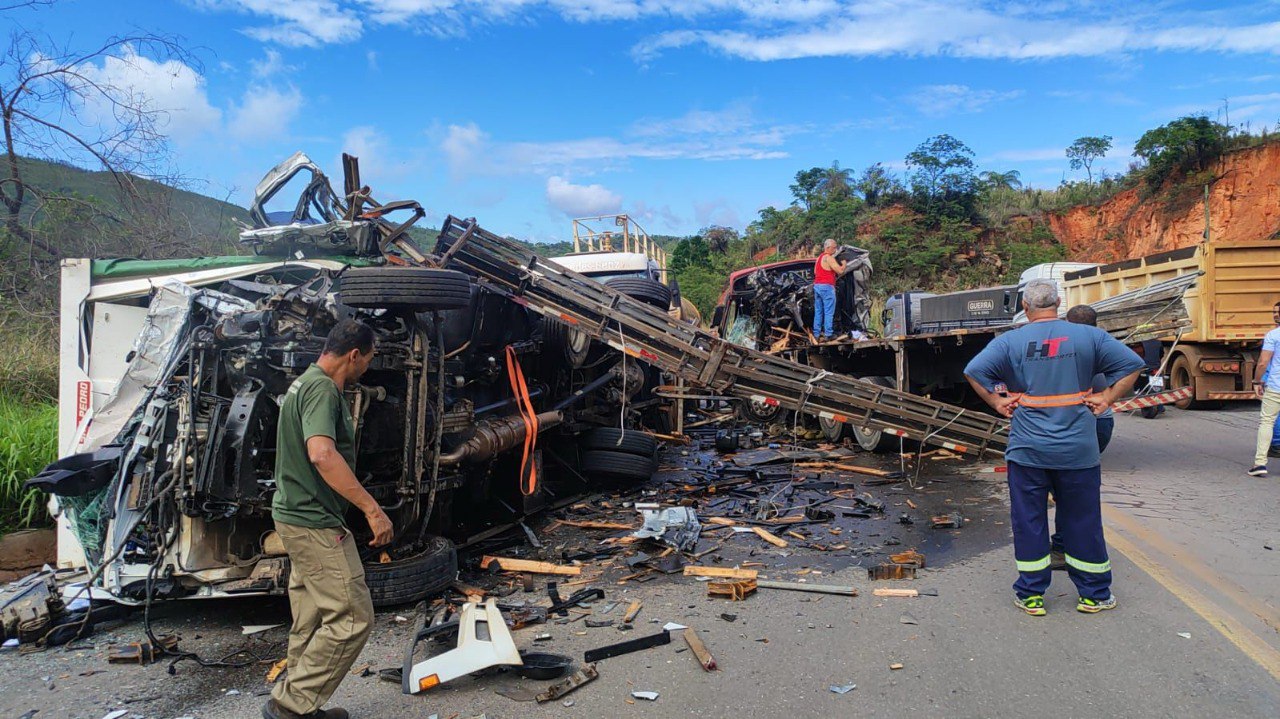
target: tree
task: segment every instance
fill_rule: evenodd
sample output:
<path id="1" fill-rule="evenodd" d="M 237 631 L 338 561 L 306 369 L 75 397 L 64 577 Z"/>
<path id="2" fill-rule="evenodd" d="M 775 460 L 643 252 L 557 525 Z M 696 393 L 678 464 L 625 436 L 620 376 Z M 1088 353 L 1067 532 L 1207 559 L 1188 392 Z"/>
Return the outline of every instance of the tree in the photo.
<path id="1" fill-rule="evenodd" d="M 678 274 L 690 267 L 705 267 L 711 264 L 710 249 L 704 239 L 698 235 L 681 240 L 671 252 L 669 260 L 669 269 L 673 272 Z"/>
<path id="2" fill-rule="evenodd" d="M 850 170 L 840 168 L 838 161 L 834 161 L 830 167 L 823 170 L 822 177 L 818 185 L 818 190 L 823 201 L 828 201 L 848 197 L 852 194 L 851 189 L 852 176 Z"/>
<path id="3" fill-rule="evenodd" d="M 730 243 L 739 239 L 738 232 L 734 229 L 729 227 L 716 225 L 712 225 L 702 229 L 699 234 L 711 251 L 719 254 L 723 254 L 728 250 Z"/>
<path id="4" fill-rule="evenodd" d="M 1095 160 L 1105 156 L 1112 146 L 1112 137 L 1108 135 L 1101 136 L 1086 136 L 1076 139 L 1066 150 L 1066 155 L 1069 159 L 1071 169 L 1078 170 L 1082 168 L 1086 170 L 1088 183 L 1092 184 L 1091 166 Z"/>
<path id="5" fill-rule="evenodd" d="M 818 194 L 819 187 L 823 180 L 825 172 L 824 168 L 815 167 L 797 172 L 795 176 L 795 183 L 789 186 L 794 199 L 792 205 L 802 204 L 806 210 L 810 209 Z"/>
<path id="6" fill-rule="evenodd" d="M 128 215 L 168 210 L 155 205 L 156 194 L 141 185 L 139 178 L 153 178 L 172 186 L 180 179 L 168 171 L 169 146 L 163 130 L 167 122 L 167 113 L 133 88 L 118 84 L 99 69 L 99 63 L 129 67 L 145 56 L 164 62 L 174 59 L 191 68 L 191 56 L 177 39 L 142 33 L 123 37 L 112 37 L 83 52 L 59 45 L 19 25 L 11 36 L 9 46 L 0 59 L 0 129 L 3 135 L 0 174 L 0 253 L 13 277 L 21 278 L 28 267 L 16 268 L 15 263 L 51 265 L 64 256 L 62 248 L 36 230 L 35 224 L 41 212 L 54 207 L 77 216 L 87 212 L 108 214 L 108 222 L 123 223 Z M 104 204 L 60 192 L 57 188 L 36 186 L 26 180 L 23 157 L 95 167 L 110 173 L 119 194 L 114 204 L 124 215 L 111 212 Z M 165 247 L 167 236 L 147 237 L 146 248 Z M 20 5 L 35 6 L 50 4 L 38 1 Z"/>
<path id="7" fill-rule="evenodd" d="M 1205 115 L 1193 115 L 1184 117 L 1144 133 L 1135 145 L 1133 154 L 1148 163 L 1144 175 L 1149 187 L 1158 187 L 1173 172 L 1203 171 L 1224 152 L 1230 127 L 1210 120 Z"/>
<path id="8" fill-rule="evenodd" d="M 854 190 L 864 201 L 868 207 L 875 208 L 888 201 L 895 192 L 902 190 L 900 183 L 879 163 L 875 163 L 864 170 L 854 184 Z"/>
<path id="9" fill-rule="evenodd" d="M 990 189 L 1014 190 L 1021 189 L 1020 172 L 1016 170 L 1011 170 L 1006 172 L 987 171 L 980 174 L 981 181 Z"/>
<path id="10" fill-rule="evenodd" d="M 912 190 L 923 212 L 930 221 L 935 223 L 942 217 L 965 217 L 972 214 L 976 197 L 977 183 L 974 173 L 973 152 L 965 143 L 947 134 L 930 137 L 905 157 L 907 167 L 914 169 L 911 178 Z"/>

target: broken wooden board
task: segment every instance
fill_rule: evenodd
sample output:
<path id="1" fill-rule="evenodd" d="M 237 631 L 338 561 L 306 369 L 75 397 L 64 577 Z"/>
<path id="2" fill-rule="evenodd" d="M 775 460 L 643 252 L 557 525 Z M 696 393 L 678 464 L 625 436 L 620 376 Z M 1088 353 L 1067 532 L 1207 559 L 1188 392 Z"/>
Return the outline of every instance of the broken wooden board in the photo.
<path id="1" fill-rule="evenodd" d="M 632 530 L 636 529 L 635 525 L 622 523 L 560 519 L 555 521 L 559 524 L 580 528 L 589 529 L 614 530 Z"/>
<path id="2" fill-rule="evenodd" d="M 642 602 L 637 600 L 631 602 L 629 607 L 623 618 L 623 622 L 629 624 L 635 620 L 642 608 Z"/>
<path id="3" fill-rule="evenodd" d="M 717 582 L 713 581 L 707 583 L 707 597 L 725 597 L 735 601 L 742 601 L 757 591 L 757 580 L 747 579 L 727 582 Z"/>
<path id="4" fill-rule="evenodd" d="M 691 565 L 685 567 L 683 571 L 684 576 L 702 576 L 715 578 L 742 579 L 758 579 L 758 571 L 734 568 L 697 566 L 698 565 Z"/>
<path id="5" fill-rule="evenodd" d="M 762 588 L 838 595 L 851 596 L 857 596 L 858 592 L 856 588 L 849 586 L 827 585 L 760 580 L 757 584 Z"/>
<path id="6" fill-rule="evenodd" d="M 708 672 L 716 670 L 717 666 L 716 662 L 697 633 L 695 629 L 691 628 L 686 628 L 683 632 L 683 636 L 685 641 L 703 669 Z"/>
<path id="7" fill-rule="evenodd" d="M 782 539 L 762 528 L 758 527 L 753 527 L 752 530 L 760 538 L 773 545 L 781 548 L 785 548 L 789 546 L 788 542 Z"/>
<path id="8" fill-rule="evenodd" d="M 513 571 L 540 574 L 567 575 L 576 576 L 581 574 L 583 568 L 575 566 L 558 565 L 547 562 L 490 556 L 486 555 L 482 559 L 480 565 L 482 569 L 488 569 L 491 565 L 495 564 L 504 571 Z"/>

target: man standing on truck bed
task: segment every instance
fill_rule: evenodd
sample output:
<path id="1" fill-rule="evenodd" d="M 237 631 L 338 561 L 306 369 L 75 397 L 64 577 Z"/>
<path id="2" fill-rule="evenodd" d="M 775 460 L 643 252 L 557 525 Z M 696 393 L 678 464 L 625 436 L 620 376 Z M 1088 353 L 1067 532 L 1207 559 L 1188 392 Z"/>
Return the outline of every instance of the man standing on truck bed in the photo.
<path id="1" fill-rule="evenodd" d="M 321 711 L 365 645 L 373 620 L 373 607 L 357 548 L 343 517 L 351 504 L 363 512 L 373 535 L 371 546 L 387 545 L 394 537 L 391 520 L 355 477 L 354 426 L 342 394 L 344 387 L 359 380 L 374 356 L 374 334 L 370 328 L 353 320 L 342 320 L 331 330 L 319 359 L 291 384 L 280 409 L 272 518 L 290 560 L 289 596 L 293 619 L 287 651 L 287 673 L 261 711 L 264 719 L 347 719 L 348 713 L 339 707 Z"/>
<path id="2" fill-rule="evenodd" d="M 965 367 L 965 374 L 976 393 L 1000 414 L 1012 419 L 1006 458 L 1016 565 L 1020 575 L 1014 585 L 1016 605 L 1031 616 L 1045 615 L 1044 594 L 1052 579 L 1046 496 L 1052 491 L 1057 504 L 1056 525 L 1062 534 L 1068 573 L 1078 590 L 1077 611 L 1094 613 L 1117 606 L 1111 590 L 1111 572 L 1102 525 L 1100 503 L 1101 471 L 1095 418 L 1132 387 L 1144 363 L 1134 352 L 1100 329 L 1057 319 L 1059 300 L 1056 284 L 1048 280 L 1031 280 L 1024 289 L 1023 304 L 1029 323 L 997 337 Z M 1095 376 L 1104 375 L 1107 388 L 1096 394 L 1090 389 Z"/>
<path id="3" fill-rule="evenodd" d="M 826 342 L 834 337 L 833 325 L 836 301 L 835 285 L 838 276 L 842 275 L 848 270 L 847 263 L 836 259 L 837 245 L 836 240 L 828 238 L 824 241 L 822 252 L 816 260 L 814 274 L 814 311 L 813 332 L 818 342 Z"/>
<path id="4" fill-rule="evenodd" d="M 1260 423 L 1257 433 L 1254 464 L 1248 472 L 1250 476 L 1267 477 L 1267 458 L 1277 419 L 1280 414 L 1280 301 L 1273 306 L 1273 320 L 1277 327 L 1268 332 L 1264 337 L 1261 353 L 1258 360 L 1252 387 L 1261 401 Z"/>

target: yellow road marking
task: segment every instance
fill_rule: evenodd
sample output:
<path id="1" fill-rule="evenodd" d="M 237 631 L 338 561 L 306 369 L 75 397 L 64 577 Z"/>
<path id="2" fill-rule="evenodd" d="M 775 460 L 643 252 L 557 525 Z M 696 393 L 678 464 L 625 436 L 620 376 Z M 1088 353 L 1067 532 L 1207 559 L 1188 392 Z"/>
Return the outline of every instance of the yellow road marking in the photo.
<path id="1" fill-rule="evenodd" d="M 1146 554 L 1121 532 L 1113 531 L 1108 534 L 1107 543 L 1119 551 L 1207 622 L 1228 640 L 1272 675 L 1275 680 L 1280 681 L 1280 653 L 1234 618 L 1230 616 L 1218 605 Z"/>
<path id="2" fill-rule="evenodd" d="M 1159 534 L 1150 530 L 1144 523 L 1122 511 L 1103 504 L 1102 510 L 1103 517 L 1109 525 L 1116 526 L 1132 535 L 1153 550 L 1178 563 L 1180 568 L 1200 579 L 1204 583 L 1212 586 L 1245 611 L 1254 615 L 1274 630 L 1280 630 L 1280 612 L 1258 599 L 1241 586 L 1215 572 L 1209 567 L 1188 554 L 1187 550 L 1177 546 Z"/>

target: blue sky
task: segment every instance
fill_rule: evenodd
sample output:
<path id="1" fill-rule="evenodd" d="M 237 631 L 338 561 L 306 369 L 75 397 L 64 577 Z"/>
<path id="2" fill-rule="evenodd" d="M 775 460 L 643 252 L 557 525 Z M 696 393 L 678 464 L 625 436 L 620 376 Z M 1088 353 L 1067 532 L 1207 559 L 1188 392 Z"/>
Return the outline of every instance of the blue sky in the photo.
<path id="1" fill-rule="evenodd" d="M 1062 151 L 1076 136 L 1110 134 L 1117 147 L 1098 165 L 1113 171 L 1127 168 L 1133 142 L 1146 130 L 1196 110 L 1219 118 L 1225 102 L 1231 122 L 1274 127 L 1280 119 L 1280 2 L 1094 2 L 947 0 L 840 2 L 833 0 L 126 0 L 62 0 L 49 8 L 14 11 L 10 18 L 77 48 L 140 29 L 178 35 L 198 62 L 161 64 L 144 54 L 98 68 L 99 75 L 143 94 L 166 111 L 176 165 L 205 191 L 243 205 L 265 170 L 300 148 L 337 177 L 343 149 L 361 157 L 364 177 L 381 200 L 412 196 L 429 208 L 431 225 L 447 214 L 476 217 L 489 229 L 537 240 L 565 239 L 573 216 L 623 211 L 633 214 L 652 233 L 688 234 L 713 223 L 743 228 L 764 205 L 785 206 L 795 171 L 836 161 L 856 171 L 878 161 L 901 173 L 903 157 L 928 136 L 948 132 L 973 148 L 980 169 L 1019 170 L 1026 183 L 1049 187 L 1073 177 Z"/>

